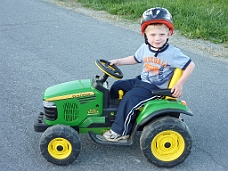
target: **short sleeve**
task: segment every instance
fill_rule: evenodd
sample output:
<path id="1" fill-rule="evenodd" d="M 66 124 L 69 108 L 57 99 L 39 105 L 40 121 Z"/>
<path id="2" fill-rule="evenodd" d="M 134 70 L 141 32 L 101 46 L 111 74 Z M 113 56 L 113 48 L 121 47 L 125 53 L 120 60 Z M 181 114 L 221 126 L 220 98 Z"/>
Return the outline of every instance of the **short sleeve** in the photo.
<path id="1" fill-rule="evenodd" d="M 134 55 L 135 59 L 138 63 L 142 63 L 143 58 L 142 60 L 143 57 L 146 45 L 144 42 L 144 45 L 143 43 L 135 53 Z"/>
<path id="2" fill-rule="evenodd" d="M 173 67 L 175 68 L 179 68 L 183 70 L 185 70 L 185 69 L 189 64 L 191 61 L 191 59 L 186 55 L 181 52 L 180 49 L 176 48 L 175 53 L 173 55 Z"/>

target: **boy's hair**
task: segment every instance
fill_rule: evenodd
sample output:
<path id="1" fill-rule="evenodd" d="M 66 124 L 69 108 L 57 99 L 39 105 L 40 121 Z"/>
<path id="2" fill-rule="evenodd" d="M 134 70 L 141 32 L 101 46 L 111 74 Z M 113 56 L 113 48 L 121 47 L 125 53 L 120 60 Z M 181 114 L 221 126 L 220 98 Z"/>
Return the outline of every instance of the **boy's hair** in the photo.
<path id="1" fill-rule="evenodd" d="M 147 25 L 147 26 L 144 30 L 145 33 L 145 29 L 146 30 L 148 26 L 163 26 L 169 30 L 170 30 L 169 27 L 168 28 L 165 24 L 159 23 L 154 23 Z"/>

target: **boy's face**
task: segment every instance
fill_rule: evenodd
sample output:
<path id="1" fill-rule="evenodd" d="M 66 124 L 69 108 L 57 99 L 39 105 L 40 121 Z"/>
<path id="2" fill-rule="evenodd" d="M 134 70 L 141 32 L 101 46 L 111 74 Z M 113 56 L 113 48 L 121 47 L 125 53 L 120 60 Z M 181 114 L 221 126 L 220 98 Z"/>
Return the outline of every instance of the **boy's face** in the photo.
<path id="1" fill-rule="evenodd" d="M 149 44 L 155 47 L 155 48 L 159 48 L 163 46 L 166 42 L 169 37 L 171 36 L 171 32 L 170 32 L 168 27 L 167 27 L 163 24 L 158 24 L 154 25 L 148 25 L 145 30 L 145 33 L 147 37 Z"/>

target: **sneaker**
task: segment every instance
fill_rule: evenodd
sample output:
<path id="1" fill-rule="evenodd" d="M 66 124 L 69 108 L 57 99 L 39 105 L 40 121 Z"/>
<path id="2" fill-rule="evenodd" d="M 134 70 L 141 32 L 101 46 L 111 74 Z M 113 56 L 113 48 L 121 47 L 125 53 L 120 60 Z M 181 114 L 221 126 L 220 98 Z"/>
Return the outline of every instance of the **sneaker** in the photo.
<path id="1" fill-rule="evenodd" d="M 118 142 L 120 140 L 124 140 L 130 137 L 128 136 L 130 135 L 122 136 L 119 134 L 118 134 L 111 130 L 108 131 L 103 134 L 103 135 L 106 140 L 113 142 Z"/>

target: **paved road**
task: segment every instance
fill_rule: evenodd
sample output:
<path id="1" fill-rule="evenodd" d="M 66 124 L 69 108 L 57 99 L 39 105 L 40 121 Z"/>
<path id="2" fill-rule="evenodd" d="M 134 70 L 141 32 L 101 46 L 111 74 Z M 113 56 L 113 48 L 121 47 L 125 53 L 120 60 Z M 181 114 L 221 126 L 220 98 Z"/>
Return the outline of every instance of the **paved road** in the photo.
<path id="1" fill-rule="evenodd" d="M 139 137 L 136 138 L 135 144 L 131 147 L 117 147 L 103 146 L 96 144 L 86 135 L 81 135 L 83 148 L 79 156 L 75 162 L 68 166 L 60 167 L 47 162 L 40 154 L 38 142 L 41 134 L 33 132 L 33 116 L 42 109 L 42 92 L 49 86 L 59 83 L 76 79 L 89 78 L 100 72 L 94 64 L 95 59 L 103 58 L 110 59 L 133 54 L 143 41 L 141 35 L 123 28 L 117 27 L 96 19 L 64 9 L 40 0 L 1 0 L 0 5 L 0 119 L 0 163 L 1 171 L 25 171 L 29 170 L 50 171 L 96 170 L 100 171 L 105 170 L 150 170 L 159 171 L 163 170 L 188 171 L 224 171 L 228 170 L 228 152 L 227 147 L 228 143 L 227 128 L 228 123 L 227 94 L 228 63 L 208 57 L 203 57 L 189 52 L 185 49 L 181 49 L 196 62 L 196 69 L 193 75 L 186 84 L 183 98 L 187 101 L 189 106 L 195 114 L 194 117 L 184 117 L 193 134 L 194 142 L 192 153 L 183 164 L 171 169 L 159 168 L 147 162 L 139 149 Z M 125 79 L 137 74 L 141 71 L 139 66 L 125 66 L 121 68 L 125 74 Z M 108 79 L 112 83 L 113 79 Z"/>

